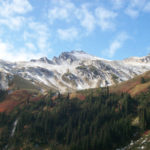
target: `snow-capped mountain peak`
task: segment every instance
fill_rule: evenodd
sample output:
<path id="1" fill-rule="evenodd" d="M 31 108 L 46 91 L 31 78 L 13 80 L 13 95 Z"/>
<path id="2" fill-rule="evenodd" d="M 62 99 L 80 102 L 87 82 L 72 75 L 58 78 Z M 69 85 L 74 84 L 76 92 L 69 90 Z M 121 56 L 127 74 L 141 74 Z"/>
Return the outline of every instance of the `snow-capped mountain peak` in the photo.
<path id="1" fill-rule="evenodd" d="M 61 91 L 61 92 L 70 91 L 81 89 L 93 88 L 97 87 L 101 87 L 118 83 L 119 82 L 125 81 L 129 79 L 146 71 L 150 70 L 150 55 L 142 57 L 133 57 L 120 61 L 112 61 L 93 56 L 82 51 L 73 51 L 69 52 L 65 52 L 61 53 L 58 57 L 55 57 L 51 60 L 46 57 L 42 57 L 42 58 L 24 62 L 20 62 L 12 63 L 4 61 L 0 61 L 0 87 L 4 87 L 8 88 L 9 84 L 7 80 L 7 76 L 8 74 L 12 76 L 17 75 L 27 80 L 29 80 L 34 84 L 46 88 L 52 88 Z"/>
<path id="2" fill-rule="evenodd" d="M 29 60 L 32 62 L 41 62 L 49 64 L 53 64 L 53 62 L 46 57 L 42 57 L 42 58 L 36 60 L 36 59 Z"/>

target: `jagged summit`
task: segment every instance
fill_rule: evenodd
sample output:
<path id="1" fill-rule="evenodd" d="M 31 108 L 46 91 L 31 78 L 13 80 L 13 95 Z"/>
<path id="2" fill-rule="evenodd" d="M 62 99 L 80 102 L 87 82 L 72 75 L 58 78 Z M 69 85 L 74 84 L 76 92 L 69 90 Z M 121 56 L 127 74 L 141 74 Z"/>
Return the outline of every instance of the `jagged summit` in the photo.
<path id="1" fill-rule="evenodd" d="M 52 60 L 48 59 L 47 57 L 43 57 L 39 59 L 31 59 L 30 62 L 40 62 L 50 64 L 58 64 L 56 65 L 65 64 L 70 64 L 75 63 L 81 61 L 85 61 L 90 60 L 88 61 L 97 60 L 104 60 L 106 59 L 95 57 L 97 56 L 93 56 L 89 54 L 82 50 L 73 50 L 69 52 L 62 52 L 58 57 L 54 56 Z"/>
<path id="2" fill-rule="evenodd" d="M 65 63 L 69 64 L 76 63 L 77 61 L 81 61 L 90 60 L 88 61 L 93 60 L 97 60 L 95 59 L 99 60 L 101 58 L 96 57 L 86 53 L 87 52 L 82 51 L 74 50 L 70 52 L 62 52 L 58 57 L 54 57 L 52 61 L 56 64 L 60 64 Z"/>
<path id="3" fill-rule="evenodd" d="M 43 57 L 39 59 L 39 61 L 50 64 L 53 64 L 53 62 L 46 57 Z"/>
<path id="4" fill-rule="evenodd" d="M 71 53 L 76 53 L 83 54 L 87 54 L 85 51 L 81 50 L 72 50 Z"/>
<path id="5" fill-rule="evenodd" d="M 34 62 L 41 62 L 49 64 L 53 64 L 53 62 L 46 57 L 42 57 L 39 59 L 32 59 L 29 61 Z"/>

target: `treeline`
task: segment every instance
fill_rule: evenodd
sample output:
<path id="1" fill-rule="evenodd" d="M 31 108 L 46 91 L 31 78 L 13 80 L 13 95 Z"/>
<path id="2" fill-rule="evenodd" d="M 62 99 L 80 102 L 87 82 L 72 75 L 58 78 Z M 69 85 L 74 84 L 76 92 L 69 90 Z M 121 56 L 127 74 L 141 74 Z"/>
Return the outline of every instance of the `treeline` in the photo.
<path id="1" fill-rule="evenodd" d="M 100 91 L 97 96 L 94 96 L 92 92 L 85 98 L 87 99 L 83 101 L 76 99 L 69 100 L 69 95 L 65 98 L 59 94 L 58 98 L 54 100 L 50 96 L 35 103 L 31 103 L 27 105 L 20 109 L 15 109 L 14 116 L 11 114 L 12 119 L 16 115 L 19 120 L 17 126 L 15 133 L 13 137 L 9 137 L 9 147 L 16 149 L 37 149 L 46 146 L 53 150 L 108 150 L 112 149 L 112 150 L 127 144 L 134 135 L 136 133 L 149 128 L 150 122 L 150 118 L 149 103 L 147 103 L 146 96 L 142 95 L 133 99 L 130 95 L 126 94 L 110 94 L 108 88 Z M 139 122 L 140 126 L 133 126 L 132 124 L 133 118 L 137 117 L 138 115 L 140 119 Z M 7 118 L 8 117 L 0 117 L 0 122 Z M 10 122 L 6 122 L 5 127 Z M 2 142 L 0 149 L 4 144 Z"/>
<path id="2" fill-rule="evenodd" d="M 4 100 L 5 96 L 8 94 L 6 90 L 1 90 L 0 88 L 0 102 Z"/>
<path id="3" fill-rule="evenodd" d="M 148 91 L 148 92 L 140 94 L 140 95 L 135 98 L 138 100 L 138 114 L 140 121 L 140 127 L 143 131 L 147 129 L 150 129 L 150 91 Z"/>

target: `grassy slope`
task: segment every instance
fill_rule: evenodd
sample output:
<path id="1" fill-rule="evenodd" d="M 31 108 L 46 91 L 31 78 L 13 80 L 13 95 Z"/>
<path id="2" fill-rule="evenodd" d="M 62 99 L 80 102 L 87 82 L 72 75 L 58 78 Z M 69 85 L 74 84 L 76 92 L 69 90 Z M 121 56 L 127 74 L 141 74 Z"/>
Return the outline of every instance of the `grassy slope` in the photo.
<path id="1" fill-rule="evenodd" d="M 13 81 L 10 81 L 9 85 L 10 83 L 10 88 L 15 90 L 22 89 L 28 90 L 39 91 L 39 88 L 33 84 L 32 83 L 32 82 L 25 79 L 17 75 L 15 75 L 12 80 Z"/>
<path id="2" fill-rule="evenodd" d="M 132 79 L 125 82 L 123 82 L 119 84 L 115 85 L 111 87 L 110 86 L 110 91 L 113 92 L 119 93 L 120 92 L 128 92 L 128 93 L 132 95 L 130 96 L 135 96 L 141 93 L 141 92 L 145 92 L 148 91 L 148 90 L 150 86 L 150 71 L 149 71 L 145 73 Z M 141 83 L 141 78 L 144 78 L 145 82 L 146 83 Z"/>
<path id="3" fill-rule="evenodd" d="M 37 94 L 37 93 L 32 91 L 26 90 L 17 90 L 15 91 L 10 94 L 9 93 L 1 103 L 0 101 L 0 112 L 6 112 L 8 113 L 14 110 L 15 107 L 20 106 L 18 107 L 25 105 L 30 102 L 35 101 L 41 100 L 40 99 L 44 96 L 38 95 Z"/>

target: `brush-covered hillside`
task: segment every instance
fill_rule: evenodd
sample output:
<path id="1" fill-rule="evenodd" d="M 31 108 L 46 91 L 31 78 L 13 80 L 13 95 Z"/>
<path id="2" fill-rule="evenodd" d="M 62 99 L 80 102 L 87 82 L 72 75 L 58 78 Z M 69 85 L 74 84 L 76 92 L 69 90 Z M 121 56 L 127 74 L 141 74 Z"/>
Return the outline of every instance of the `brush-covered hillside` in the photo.
<path id="1" fill-rule="evenodd" d="M 86 150 L 115 150 L 121 148 L 133 150 L 138 147 L 144 149 L 148 148 L 140 143 L 142 143 L 149 145 L 149 135 L 144 143 L 140 139 L 149 134 L 150 124 L 150 100 L 149 77 L 150 71 L 141 76 L 139 76 L 129 81 L 116 85 L 116 87 L 110 87 L 85 90 L 69 94 L 63 94 L 50 92 L 43 96 L 32 91 L 20 90 L 15 91 L 9 94 L 7 91 L 0 91 L 0 131 L 0 149 L 13 150 Z M 139 140 L 139 145 L 135 145 L 136 141 Z M 141 90 L 141 86 L 145 87 L 145 89 Z M 133 95 L 131 91 L 137 91 Z M 133 144 L 133 147 L 129 146 Z"/>

